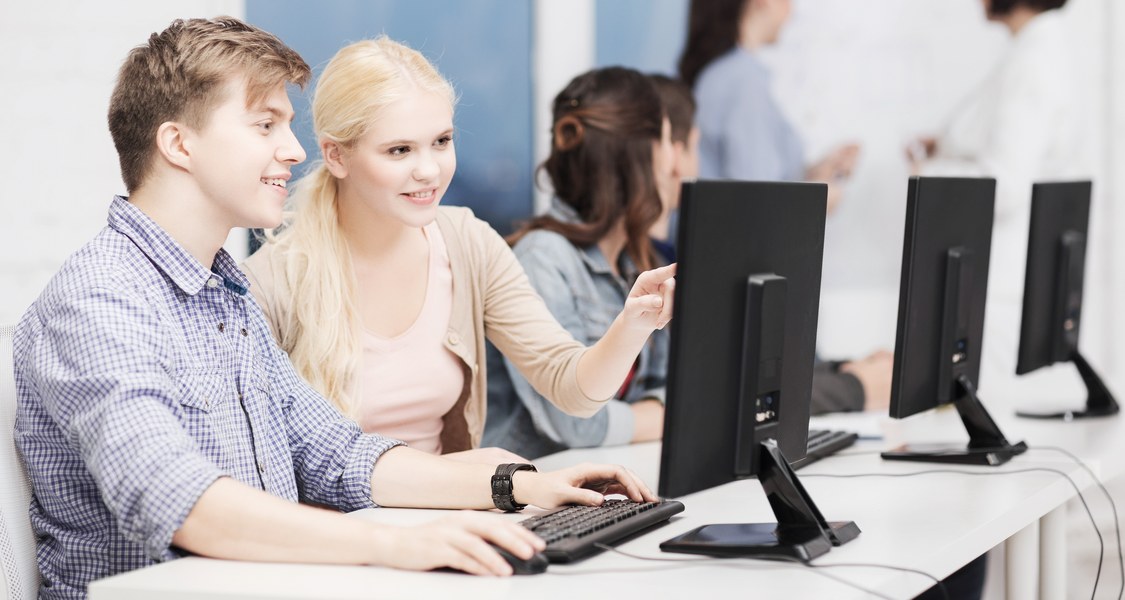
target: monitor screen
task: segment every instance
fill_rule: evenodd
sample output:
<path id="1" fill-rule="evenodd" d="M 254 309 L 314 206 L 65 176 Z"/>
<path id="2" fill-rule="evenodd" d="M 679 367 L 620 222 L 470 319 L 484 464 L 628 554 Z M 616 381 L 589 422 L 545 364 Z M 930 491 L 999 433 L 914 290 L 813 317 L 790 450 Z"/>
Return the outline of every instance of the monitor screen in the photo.
<path id="1" fill-rule="evenodd" d="M 859 528 L 851 521 L 827 522 L 788 464 L 806 453 L 823 250 L 827 187 L 823 184 L 766 182 L 700 181 L 683 185 L 678 233 L 678 261 L 659 487 L 662 496 L 680 496 L 746 477 L 757 476 L 778 522 L 705 525 L 660 544 L 665 551 L 724 556 L 787 556 L 806 561 L 858 536 Z"/>
<path id="2" fill-rule="evenodd" d="M 1100 377 L 1081 354 L 1078 346 L 1082 320 L 1083 291 L 1092 188 L 1091 181 L 1067 182 L 1042 182 L 1033 185 L 1020 339 L 1016 373 L 1022 375 L 1059 362 L 1071 362 L 1075 364 L 1087 389 L 1087 401 L 1084 410 L 1037 414 L 1021 412 L 1020 416 L 1069 419 L 1115 415 L 1119 412 L 1119 406 Z"/>
<path id="3" fill-rule="evenodd" d="M 992 231 L 995 179 L 912 177 L 909 181 L 890 410 L 890 417 L 903 418 L 947 404 L 955 404 L 970 435 L 968 448 L 905 448 L 883 453 L 884 458 L 980 464 L 1000 464 L 1023 450 L 1009 444 L 976 396 L 982 354 L 985 307 Z"/>

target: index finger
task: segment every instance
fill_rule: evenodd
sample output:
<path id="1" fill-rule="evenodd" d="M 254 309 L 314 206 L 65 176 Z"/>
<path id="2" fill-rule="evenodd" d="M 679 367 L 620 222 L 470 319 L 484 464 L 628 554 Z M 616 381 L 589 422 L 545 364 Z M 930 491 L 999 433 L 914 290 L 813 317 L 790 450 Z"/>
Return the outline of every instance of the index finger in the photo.
<path id="1" fill-rule="evenodd" d="M 646 281 L 656 284 L 662 283 L 666 280 L 675 276 L 677 263 L 673 263 L 665 266 L 652 269 L 641 274 L 640 277 L 646 278 Z"/>

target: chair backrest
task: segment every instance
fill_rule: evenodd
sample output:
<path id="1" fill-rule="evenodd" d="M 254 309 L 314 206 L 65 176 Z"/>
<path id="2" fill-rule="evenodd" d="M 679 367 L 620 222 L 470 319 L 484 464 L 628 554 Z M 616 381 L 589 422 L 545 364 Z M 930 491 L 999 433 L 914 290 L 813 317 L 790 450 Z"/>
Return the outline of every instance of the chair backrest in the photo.
<path id="1" fill-rule="evenodd" d="M 14 378 L 12 348 L 13 327 L 0 325 L 0 567 L 0 600 L 30 600 L 35 598 L 38 592 L 39 578 L 35 550 L 35 541 L 28 513 L 31 496 L 31 490 L 26 471 L 14 444 L 14 425 L 16 409 L 16 391 Z"/>

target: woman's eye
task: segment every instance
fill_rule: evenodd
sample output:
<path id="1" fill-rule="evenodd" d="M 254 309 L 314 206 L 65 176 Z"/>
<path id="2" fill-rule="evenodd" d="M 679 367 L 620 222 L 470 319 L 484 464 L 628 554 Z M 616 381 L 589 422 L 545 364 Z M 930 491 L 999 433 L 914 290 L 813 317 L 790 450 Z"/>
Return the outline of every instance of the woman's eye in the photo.
<path id="1" fill-rule="evenodd" d="M 443 148 L 447 146 L 453 142 L 453 138 L 450 134 L 437 139 L 435 142 L 435 147 Z"/>
<path id="2" fill-rule="evenodd" d="M 409 146 L 396 146 L 389 149 L 388 153 L 393 156 L 400 156 L 404 155 L 409 152 Z"/>

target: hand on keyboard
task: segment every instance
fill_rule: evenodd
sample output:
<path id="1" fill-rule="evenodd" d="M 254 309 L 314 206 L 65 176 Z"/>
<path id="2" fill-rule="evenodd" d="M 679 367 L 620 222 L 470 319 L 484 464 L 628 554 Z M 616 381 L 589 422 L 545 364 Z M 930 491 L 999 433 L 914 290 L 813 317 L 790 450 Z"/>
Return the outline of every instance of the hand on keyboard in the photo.
<path id="1" fill-rule="evenodd" d="M 619 465 L 582 464 L 570 468 L 544 473 L 517 471 L 513 477 L 513 492 L 517 502 L 535 505 L 544 508 L 552 508 L 566 504 L 574 504 L 592 506 L 600 505 L 608 494 L 622 494 L 636 502 L 653 502 L 659 499 L 635 474 Z"/>

